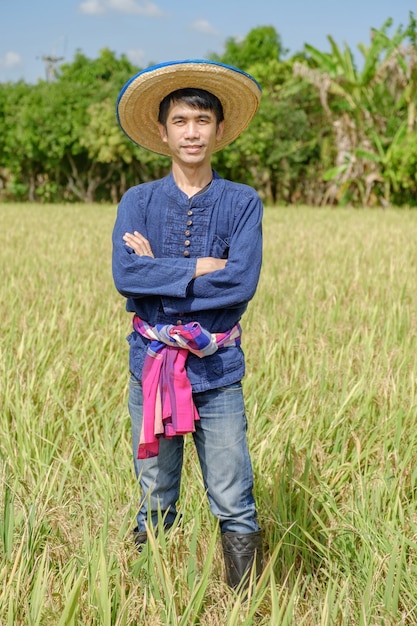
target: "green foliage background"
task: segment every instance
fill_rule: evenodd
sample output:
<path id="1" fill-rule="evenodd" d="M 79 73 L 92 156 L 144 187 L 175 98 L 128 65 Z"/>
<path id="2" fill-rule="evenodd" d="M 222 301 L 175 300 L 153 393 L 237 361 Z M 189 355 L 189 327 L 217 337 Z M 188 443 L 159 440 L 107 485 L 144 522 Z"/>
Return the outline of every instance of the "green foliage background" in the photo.
<path id="1" fill-rule="evenodd" d="M 349 47 L 342 48 L 329 36 L 330 52 L 324 53 L 307 44 L 303 53 L 287 58 L 278 33 L 268 25 L 251 30 L 243 41 L 227 40 L 223 55 L 212 55 L 213 59 L 232 64 L 251 73 L 263 86 L 263 97 L 259 111 L 248 130 L 230 146 L 215 157 L 214 165 L 222 176 L 256 186 L 266 204 L 284 204 L 386 206 L 391 204 L 413 206 L 417 204 L 416 170 L 417 32 L 414 16 L 410 13 L 409 24 L 393 30 L 390 18 L 380 29 L 373 29 L 369 43 L 360 46 L 360 60 L 357 64 Z M 105 49 L 92 61 L 79 51 L 72 62 L 58 66 L 55 80 L 30 85 L 23 82 L 0 84 L 0 199 L 48 202 L 117 202 L 127 187 L 166 174 L 169 160 L 133 145 L 118 128 L 115 117 L 115 101 L 123 84 L 141 68 L 134 67 L 123 54 L 119 59 L 110 49 Z"/>

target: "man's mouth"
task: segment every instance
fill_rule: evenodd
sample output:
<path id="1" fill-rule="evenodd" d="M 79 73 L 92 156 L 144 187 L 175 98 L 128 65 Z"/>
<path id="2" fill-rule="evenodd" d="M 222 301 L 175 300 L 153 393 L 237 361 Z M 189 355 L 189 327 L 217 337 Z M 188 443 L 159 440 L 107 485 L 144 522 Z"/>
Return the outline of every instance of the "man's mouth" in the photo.
<path id="1" fill-rule="evenodd" d="M 196 152 L 201 150 L 202 149 L 202 145 L 200 144 L 188 144 L 183 146 L 182 146 L 185 151 L 190 152 Z"/>

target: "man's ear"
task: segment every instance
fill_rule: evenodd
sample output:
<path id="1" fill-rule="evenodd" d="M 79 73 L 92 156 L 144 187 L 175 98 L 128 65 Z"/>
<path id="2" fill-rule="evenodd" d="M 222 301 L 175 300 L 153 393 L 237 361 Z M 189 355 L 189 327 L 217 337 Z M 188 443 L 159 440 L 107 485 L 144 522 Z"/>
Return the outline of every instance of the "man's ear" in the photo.
<path id="1" fill-rule="evenodd" d="M 164 125 L 158 122 L 158 127 L 159 131 L 162 141 L 167 142 L 167 134 L 166 129 Z"/>
<path id="2" fill-rule="evenodd" d="M 218 141 L 222 138 L 224 131 L 224 120 L 218 124 L 216 134 L 216 140 Z"/>

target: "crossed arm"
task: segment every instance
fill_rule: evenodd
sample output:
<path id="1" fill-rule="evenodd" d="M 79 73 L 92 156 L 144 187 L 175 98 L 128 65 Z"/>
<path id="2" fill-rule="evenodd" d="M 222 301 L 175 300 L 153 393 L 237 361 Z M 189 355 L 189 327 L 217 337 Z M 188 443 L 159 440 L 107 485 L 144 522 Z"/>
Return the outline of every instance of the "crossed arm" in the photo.
<path id="1" fill-rule="evenodd" d="M 127 245 L 133 249 L 138 256 L 148 256 L 154 259 L 154 256 L 149 241 L 142 235 L 138 231 L 134 231 L 134 233 L 125 233 L 123 239 Z M 194 278 L 205 275 L 218 270 L 224 269 L 226 265 L 227 259 L 220 259 L 212 257 L 201 257 L 197 259 L 195 273 L 193 277 Z"/>

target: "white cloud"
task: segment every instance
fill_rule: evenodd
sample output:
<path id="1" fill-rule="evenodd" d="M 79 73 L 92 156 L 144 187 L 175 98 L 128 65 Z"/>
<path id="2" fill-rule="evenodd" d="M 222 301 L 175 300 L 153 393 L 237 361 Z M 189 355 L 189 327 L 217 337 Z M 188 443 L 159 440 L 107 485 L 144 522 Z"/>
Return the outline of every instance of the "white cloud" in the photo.
<path id="1" fill-rule="evenodd" d="M 219 32 L 209 21 L 202 19 L 193 22 L 190 27 L 193 30 L 204 34 L 213 35 L 217 35 L 220 33 Z"/>
<path id="2" fill-rule="evenodd" d="M 3 56 L 5 57 L 0 58 L 0 67 L 7 68 L 12 68 L 20 65 L 21 63 L 21 58 L 19 54 L 15 52 L 11 51 L 9 51 Z"/>
<path id="3" fill-rule="evenodd" d="M 100 14 L 105 12 L 104 2 L 101 0 L 86 0 L 79 5 L 80 11 L 85 14 L 94 15 Z"/>
<path id="4" fill-rule="evenodd" d="M 152 0 L 85 0 L 79 4 L 79 10 L 83 13 L 91 15 L 96 15 L 105 13 L 111 11 L 134 15 L 141 15 L 149 17 L 161 17 L 166 15 L 164 11 L 157 6 Z"/>
<path id="5" fill-rule="evenodd" d="M 134 65 L 141 66 L 143 62 L 145 57 L 145 53 L 143 50 L 139 49 L 132 49 L 127 51 L 126 55 L 128 58 Z"/>

